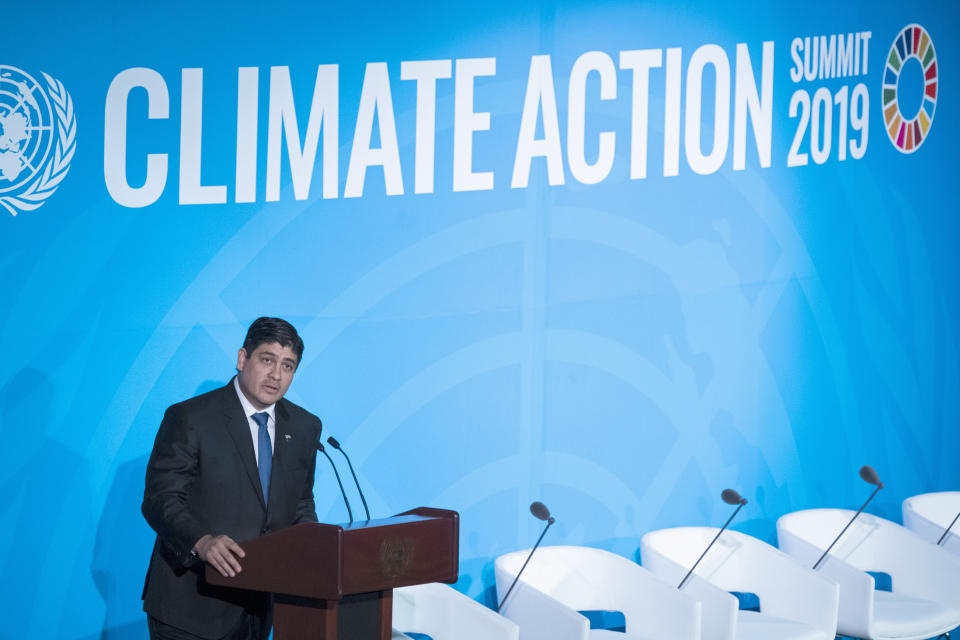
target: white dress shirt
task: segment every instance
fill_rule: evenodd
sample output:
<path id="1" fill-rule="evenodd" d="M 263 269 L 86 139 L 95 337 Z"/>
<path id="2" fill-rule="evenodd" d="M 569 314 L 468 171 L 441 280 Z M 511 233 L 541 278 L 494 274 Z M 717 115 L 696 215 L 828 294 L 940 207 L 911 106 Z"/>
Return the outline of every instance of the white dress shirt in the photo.
<path id="1" fill-rule="evenodd" d="M 252 416 L 256 413 L 264 412 L 268 414 L 268 418 L 267 429 L 271 444 L 271 451 L 275 451 L 275 404 L 272 404 L 262 410 L 256 409 L 245 396 L 240 388 L 238 378 L 234 377 L 234 386 L 247 418 L 249 426 L 256 460 L 259 465 L 259 426 Z"/>

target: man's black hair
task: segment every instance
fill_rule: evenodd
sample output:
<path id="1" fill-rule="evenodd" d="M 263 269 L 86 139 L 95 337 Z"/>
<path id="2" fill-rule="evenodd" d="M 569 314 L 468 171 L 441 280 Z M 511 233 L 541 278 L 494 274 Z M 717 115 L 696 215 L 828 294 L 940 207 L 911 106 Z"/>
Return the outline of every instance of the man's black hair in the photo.
<path id="1" fill-rule="evenodd" d="M 301 360 L 304 348 L 304 343 L 293 326 L 288 322 L 280 318 L 260 317 L 251 324 L 244 340 L 243 347 L 249 357 L 261 344 L 278 342 L 282 347 L 287 347 L 294 351 L 297 357 L 297 365 Z"/>

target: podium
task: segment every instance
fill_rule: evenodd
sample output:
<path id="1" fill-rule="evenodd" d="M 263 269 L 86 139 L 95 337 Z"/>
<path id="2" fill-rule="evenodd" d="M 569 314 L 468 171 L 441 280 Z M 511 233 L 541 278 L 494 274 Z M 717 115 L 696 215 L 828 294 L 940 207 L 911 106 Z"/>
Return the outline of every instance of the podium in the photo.
<path id="1" fill-rule="evenodd" d="M 304 523 L 240 544 L 246 555 L 241 561 L 242 571 L 234 577 L 224 577 L 209 564 L 205 570 L 206 581 L 215 585 L 273 593 L 273 638 L 277 640 L 390 640 L 392 623 L 392 589 L 399 587 L 434 582 L 454 583 L 458 576 L 459 515 L 454 511 L 421 507 L 390 518 L 337 525 Z"/>

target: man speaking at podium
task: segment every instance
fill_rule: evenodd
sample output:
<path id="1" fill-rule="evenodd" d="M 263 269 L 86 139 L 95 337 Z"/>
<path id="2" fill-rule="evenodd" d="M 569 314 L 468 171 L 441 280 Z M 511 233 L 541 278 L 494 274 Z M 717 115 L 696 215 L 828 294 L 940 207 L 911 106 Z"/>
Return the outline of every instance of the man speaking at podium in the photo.
<path id="1" fill-rule="evenodd" d="M 302 522 L 317 522 L 313 494 L 315 456 L 322 423 L 318 418 L 284 398 L 303 354 L 303 343 L 293 326 L 281 319 L 261 317 L 251 325 L 237 357 L 237 374 L 226 386 L 169 407 L 160 426 L 148 464 L 142 513 L 157 535 L 143 593 L 151 639 L 259 640 L 268 638 L 270 623 L 270 602 L 267 594 L 208 585 L 203 578 L 204 562 L 229 577 L 242 570 L 244 553 L 239 543 Z"/>

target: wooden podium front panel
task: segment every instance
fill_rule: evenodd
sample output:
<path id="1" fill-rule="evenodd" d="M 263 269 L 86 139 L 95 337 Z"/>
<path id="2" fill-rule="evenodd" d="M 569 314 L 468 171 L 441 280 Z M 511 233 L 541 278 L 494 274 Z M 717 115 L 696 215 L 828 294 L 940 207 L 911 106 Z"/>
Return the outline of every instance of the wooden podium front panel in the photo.
<path id="1" fill-rule="evenodd" d="M 240 561 L 243 570 L 234 577 L 221 576 L 212 566 L 206 566 L 205 579 L 211 584 L 313 598 L 337 599 L 341 597 L 342 573 L 342 529 L 335 525 L 304 523 L 240 544 L 247 556 Z"/>
<path id="2" fill-rule="evenodd" d="M 371 591 L 377 591 L 430 582 L 456 582 L 458 572 L 458 523 L 455 512 L 443 511 L 441 517 L 413 513 L 400 515 L 368 527 L 345 528 L 342 541 L 343 559 L 343 590 L 344 594 Z"/>

